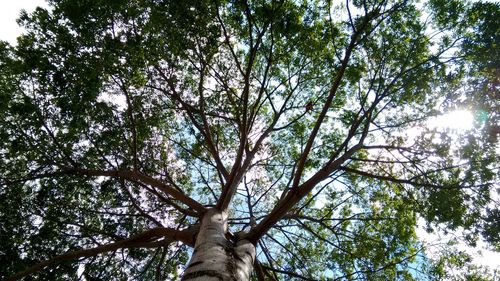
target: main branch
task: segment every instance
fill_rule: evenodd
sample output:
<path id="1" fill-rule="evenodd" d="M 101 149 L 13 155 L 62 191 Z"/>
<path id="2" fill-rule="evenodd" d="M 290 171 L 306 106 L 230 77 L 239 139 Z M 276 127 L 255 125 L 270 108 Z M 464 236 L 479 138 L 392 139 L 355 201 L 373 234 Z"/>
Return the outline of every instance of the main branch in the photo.
<path id="1" fill-rule="evenodd" d="M 46 267 L 53 266 L 63 262 L 83 257 L 90 257 L 95 256 L 101 253 L 113 251 L 118 249 L 143 247 L 144 248 L 158 247 L 165 246 L 175 241 L 179 241 L 189 245 L 194 245 L 194 236 L 195 228 L 191 228 L 181 231 L 170 228 L 155 228 L 123 240 L 89 249 L 80 250 L 68 252 L 66 253 L 41 262 L 13 275 L 4 281 L 10 281 L 19 280 L 22 278 L 41 270 Z M 158 238 L 165 238 L 159 241 Z"/>
<path id="2" fill-rule="evenodd" d="M 69 173 L 80 174 L 92 176 L 105 176 L 124 179 L 134 182 L 137 182 L 153 186 L 161 190 L 175 199 L 185 204 L 200 214 L 206 213 L 206 208 L 201 204 L 195 200 L 191 198 L 185 194 L 159 180 L 151 177 L 139 172 L 135 171 L 109 170 L 97 170 L 77 168 L 68 168 L 65 170 Z"/>

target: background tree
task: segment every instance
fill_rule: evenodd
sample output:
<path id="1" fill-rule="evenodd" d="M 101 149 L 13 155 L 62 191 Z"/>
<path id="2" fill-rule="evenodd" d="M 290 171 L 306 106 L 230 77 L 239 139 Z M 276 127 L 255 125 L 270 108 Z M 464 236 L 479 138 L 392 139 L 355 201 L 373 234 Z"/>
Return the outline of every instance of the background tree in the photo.
<path id="1" fill-rule="evenodd" d="M 424 218 L 429 229 L 440 228 L 465 234 L 471 246 L 482 236 L 494 249 L 499 250 L 498 169 L 498 66 L 499 4 L 433 0 L 422 5 L 411 1 L 216 1 L 167 1 L 139 0 L 98 1 L 52 0 L 50 11 L 39 8 L 31 14 L 22 14 L 19 21 L 28 31 L 14 47 L 1 42 L 0 55 L 0 236 L 0 278 L 40 280 L 139 280 L 207 277 L 241 281 L 251 273 L 254 280 L 316 279 L 403 279 L 440 278 L 447 275 L 443 261 L 428 261 L 416 233 L 417 219 Z M 429 119 L 459 107 L 477 111 L 473 128 L 460 134 L 443 128 L 428 128 Z M 468 259 L 455 255 L 461 263 Z"/>

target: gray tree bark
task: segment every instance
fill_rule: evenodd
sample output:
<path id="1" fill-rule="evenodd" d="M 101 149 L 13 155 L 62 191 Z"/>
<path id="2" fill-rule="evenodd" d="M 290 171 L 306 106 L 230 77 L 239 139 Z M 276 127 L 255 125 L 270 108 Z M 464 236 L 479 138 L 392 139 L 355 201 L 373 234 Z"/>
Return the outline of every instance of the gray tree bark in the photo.
<path id="1" fill-rule="evenodd" d="M 219 211 L 215 209 L 210 209 L 205 214 L 202 220 L 200 229 L 196 239 L 194 250 L 190 261 L 187 268 L 184 273 L 182 280 L 197 281 L 249 281 L 255 257 L 255 246 L 247 240 L 243 239 L 236 242 L 226 239 L 225 235 L 227 231 L 227 213 Z"/>

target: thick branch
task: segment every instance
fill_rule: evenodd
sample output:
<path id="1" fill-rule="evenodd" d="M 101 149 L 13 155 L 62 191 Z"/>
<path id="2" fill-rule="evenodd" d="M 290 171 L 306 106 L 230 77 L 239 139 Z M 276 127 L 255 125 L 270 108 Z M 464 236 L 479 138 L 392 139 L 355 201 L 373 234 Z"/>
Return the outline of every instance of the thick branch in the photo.
<path id="1" fill-rule="evenodd" d="M 347 48 L 343 60 L 342 58 L 341 66 L 330 89 L 329 93 L 321 112 L 316 121 L 313 129 L 310 134 L 303 152 L 302 153 L 298 162 L 296 171 L 294 177 L 292 188 L 297 188 L 300 182 L 301 177 L 305 167 L 306 162 L 320 128 L 330 108 L 334 98 L 340 86 L 351 55 L 353 51 L 356 46 L 357 40 L 362 30 L 367 24 L 369 19 L 367 18 L 364 23 L 362 28 L 354 33 L 351 38 L 350 42 Z"/>
<path id="2" fill-rule="evenodd" d="M 109 171 L 95 170 L 76 168 L 67 169 L 68 173 L 73 173 L 94 176 L 106 176 L 124 179 L 149 185 L 153 186 L 161 190 L 175 199 L 185 204 L 191 208 L 195 210 L 200 214 L 202 214 L 206 211 L 205 207 L 198 202 L 181 192 L 175 189 L 161 181 L 136 171 L 127 171 L 113 170 Z"/>
<path id="3" fill-rule="evenodd" d="M 315 175 L 310 178 L 305 182 L 287 194 L 277 205 L 269 215 L 265 218 L 253 229 L 252 229 L 248 235 L 248 239 L 253 242 L 257 241 L 263 235 L 277 222 L 284 217 L 293 206 L 294 206 L 311 191 L 320 182 L 326 178 L 335 170 L 339 168 L 342 164 L 361 148 L 361 143 L 359 143 L 350 149 L 343 155 L 328 165 L 319 170 Z"/>
<path id="4" fill-rule="evenodd" d="M 108 252 L 123 248 L 150 247 L 156 247 L 165 246 L 175 241 L 179 241 L 189 245 L 194 245 L 193 232 L 194 228 L 191 228 L 181 231 L 170 228 L 155 228 L 114 243 L 99 246 L 94 248 L 82 250 L 73 251 L 60 255 L 48 260 L 41 262 L 13 275 L 4 281 L 10 281 L 19 280 L 24 277 L 41 270 L 46 267 L 56 265 L 65 261 L 72 260 L 78 258 L 95 256 L 101 253 Z M 162 237 L 166 239 L 157 241 L 153 241 Z"/>

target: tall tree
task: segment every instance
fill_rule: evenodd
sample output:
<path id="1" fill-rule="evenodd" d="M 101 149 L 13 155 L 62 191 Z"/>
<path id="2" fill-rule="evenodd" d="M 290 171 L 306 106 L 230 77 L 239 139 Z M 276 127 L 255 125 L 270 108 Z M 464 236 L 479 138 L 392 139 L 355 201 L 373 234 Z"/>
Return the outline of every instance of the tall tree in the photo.
<path id="1" fill-rule="evenodd" d="M 427 265 L 421 242 L 416 235 L 417 219 L 424 219 L 429 229 L 438 227 L 465 234 L 471 246 L 481 237 L 499 250 L 498 169 L 498 68 L 499 4 L 489 3 L 433 0 L 423 4 L 397 0 L 308 1 L 276 0 L 247 1 L 89 0 L 49 0 L 50 8 L 22 14 L 19 21 L 27 30 L 15 47 L 0 43 L 0 278 L 8 280 L 137 280 L 210 280 L 359 279 L 380 280 L 438 278 L 447 275 L 441 263 Z M 458 132 L 428 125 L 438 114 L 458 108 L 477 112 L 473 129 Z"/>

